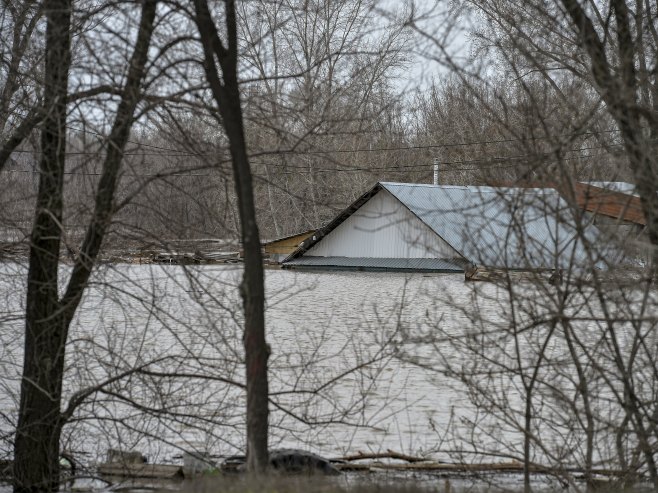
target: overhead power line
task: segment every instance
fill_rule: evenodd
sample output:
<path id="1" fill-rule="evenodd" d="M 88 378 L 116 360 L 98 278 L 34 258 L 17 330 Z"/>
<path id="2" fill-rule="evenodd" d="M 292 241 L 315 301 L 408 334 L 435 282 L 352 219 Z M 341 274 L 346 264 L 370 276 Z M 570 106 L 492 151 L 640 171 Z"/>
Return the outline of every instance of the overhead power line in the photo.
<path id="1" fill-rule="evenodd" d="M 528 159 L 529 155 L 519 155 L 517 156 L 497 157 L 493 158 L 446 162 L 441 162 L 442 165 L 451 166 L 446 171 L 456 172 L 461 171 L 476 171 L 484 168 L 493 169 L 501 169 L 512 168 L 527 165 L 522 159 Z M 312 168 L 312 172 L 316 173 L 369 172 L 379 172 L 383 171 L 396 172 L 423 170 L 429 169 L 429 164 L 420 164 L 400 165 L 381 167 L 318 168 Z M 122 173 L 121 177 L 154 178 L 175 178 L 208 177 L 217 176 L 217 173 L 186 173 L 180 170 L 170 171 L 164 171 L 153 173 Z M 587 154 L 573 157 L 565 157 L 558 159 L 542 159 L 542 164 L 547 164 L 571 160 L 600 157 L 602 154 Z M 70 171 L 63 175 L 100 176 L 102 172 Z M 4 170 L 5 173 L 39 174 L 40 170 Z M 277 171 L 281 174 L 300 174 L 300 171 L 295 171 L 288 169 Z M 458 167 L 465 164 L 480 164 L 485 166 Z M 271 166 L 286 168 L 292 168 L 289 166 L 276 164 Z M 265 163 L 251 163 L 258 165 L 269 165 Z M 598 147 L 590 147 L 581 149 L 594 149 Z M 299 168 L 308 171 L 308 167 Z M 518 161 L 513 163 L 507 161 Z M 534 156 L 540 158 L 543 156 Z"/>
<path id="2" fill-rule="evenodd" d="M 286 154 L 304 155 L 309 154 L 355 153 L 368 152 L 415 150 L 422 150 L 516 142 L 527 140 L 541 140 L 548 137 L 535 137 L 526 139 L 495 139 L 447 144 L 433 144 L 409 146 L 394 146 L 382 148 L 315 150 L 277 150 L 256 153 L 250 157 L 254 166 L 267 166 L 273 168 L 281 168 L 277 172 L 281 174 L 298 174 L 295 170 L 308 171 L 310 166 L 285 163 L 267 163 L 259 160 L 267 156 Z M 469 160 L 451 161 L 440 161 L 441 165 L 450 167 L 445 171 L 473 171 L 485 168 L 497 169 L 518 167 L 527 164 L 523 160 L 540 160 L 546 164 L 560 160 L 554 159 L 554 152 L 540 154 L 529 154 L 505 156 L 497 156 Z M 428 167 L 428 163 L 416 163 L 380 166 L 353 166 L 343 167 L 339 165 L 330 168 L 312 167 L 310 171 L 318 173 L 389 172 L 422 170 Z M 133 144 L 156 149 L 163 152 L 141 152 L 131 151 L 125 152 L 124 156 L 190 157 L 216 157 L 216 153 L 200 153 L 175 149 L 149 144 L 143 144 L 133 141 L 129 141 Z M 185 172 L 184 170 L 176 169 L 147 173 L 123 173 L 121 176 L 143 178 L 203 177 L 217 176 L 216 173 Z M 620 147 L 622 143 L 575 148 L 563 151 L 569 153 Z M 66 171 L 64 175 L 99 176 L 101 172 L 87 171 Z M 618 132 L 616 129 L 570 134 L 570 137 Z M 67 155 L 100 156 L 101 152 L 81 151 L 69 151 Z M 586 154 L 577 156 L 560 158 L 564 160 L 584 159 L 601 156 L 601 154 Z M 4 173 L 17 173 L 38 174 L 39 170 L 10 170 L 4 169 Z M 92 130 L 69 127 L 71 130 L 100 136 L 104 135 Z M 14 152 L 35 153 L 40 152 L 23 150 Z M 480 166 L 463 167 L 468 164 Z M 218 164 L 228 164 L 227 160 Z M 515 163 L 509 161 L 520 161 Z"/>
<path id="3" fill-rule="evenodd" d="M 349 150 L 346 149 L 342 150 L 309 150 L 305 151 L 283 150 L 276 150 L 259 152 L 252 155 L 252 159 L 267 156 L 286 154 L 302 155 L 313 154 L 352 153 L 366 152 L 366 150 L 360 149 L 355 149 Z M 404 146 L 370 149 L 371 152 L 382 151 L 405 150 L 422 150 L 471 145 L 475 145 L 508 141 L 501 140 L 499 141 L 483 141 L 458 144 L 438 144 L 411 146 Z M 189 151 L 181 151 L 171 150 L 171 153 L 153 152 L 136 152 L 132 151 L 124 152 L 123 156 L 132 156 L 145 157 L 149 156 L 168 157 L 215 157 L 217 153 L 197 153 Z M 565 152 L 578 152 L 584 150 L 612 148 L 622 146 L 622 143 L 594 146 L 590 146 L 565 150 Z M 65 155 L 74 156 L 97 156 L 102 153 L 99 151 L 68 151 Z M 526 157 L 538 157 L 542 154 L 527 154 L 525 155 L 492 157 L 487 159 L 516 159 Z M 13 153 L 24 153 L 41 154 L 41 151 L 23 150 L 17 150 Z M 271 163 L 270 166 L 284 166 L 291 167 L 291 165 Z M 464 161 L 461 162 L 474 162 L 482 160 Z M 442 165 L 451 163 L 440 161 Z M 305 166 L 300 166 L 300 168 L 308 168 Z M 554 153 L 547 153 L 548 156 Z M 162 148 L 164 151 L 169 149 Z"/>
<path id="4" fill-rule="evenodd" d="M 494 139 L 475 141 L 431 144 L 359 148 L 347 149 L 338 148 L 332 149 L 310 149 L 300 150 L 296 148 L 278 149 L 258 153 L 258 155 L 278 155 L 282 154 L 311 155 L 357 153 L 426 150 L 506 143 L 547 140 L 549 136 L 538 137 Z M 128 151 L 123 155 L 142 156 L 159 156 L 170 157 L 185 156 L 208 157 L 215 156 L 216 152 L 199 152 L 177 149 L 134 141 L 127 142 L 138 146 L 151 148 L 167 152 L 153 153 Z M 577 137 L 602 134 L 619 133 L 615 128 L 610 130 L 592 131 L 556 135 L 551 137 Z M 66 155 L 99 155 L 101 151 L 68 151 Z M 106 136 L 93 130 L 66 127 L 74 131 L 104 137 Z M 15 150 L 14 153 L 29 153 L 40 154 L 40 151 L 24 150 Z M 620 144 L 611 144 L 607 146 L 600 146 L 600 148 L 614 146 Z"/>

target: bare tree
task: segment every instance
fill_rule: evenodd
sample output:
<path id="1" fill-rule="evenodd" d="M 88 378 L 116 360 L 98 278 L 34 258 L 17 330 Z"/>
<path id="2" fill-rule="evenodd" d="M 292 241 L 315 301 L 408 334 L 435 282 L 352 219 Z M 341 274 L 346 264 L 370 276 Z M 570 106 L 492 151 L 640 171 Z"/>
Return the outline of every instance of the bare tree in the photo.
<path id="1" fill-rule="evenodd" d="M 434 56 L 453 70 L 453 79 L 418 100 L 426 116 L 420 131 L 431 130 L 427 145 L 438 144 L 441 153 L 450 155 L 445 172 L 451 180 L 467 185 L 483 177 L 512 184 L 556 185 L 570 205 L 571 213 L 558 216 L 566 224 L 575 225 L 574 235 L 588 244 L 589 259 L 572 260 L 549 281 L 548 274 L 499 272 L 490 284 L 474 285 L 469 305 L 456 298 L 446 314 L 458 309 L 467 319 L 458 330 L 441 320 L 426 332 L 414 327 L 408 339 L 408 359 L 454 379 L 456 388 L 468 396 L 474 413 L 454 423 L 449 450 L 461 460 L 481 460 L 484 455 L 510 458 L 524 463 L 524 489 L 530 491 L 532 472 L 545 471 L 577 489 L 594 490 L 600 480 L 609 481 L 612 489 L 648 480 L 655 485 L 654 387 L 651 376 L 657 369 L 653 343 L 655 290 L 639 281 L 650 279 L 640 257 L 620 267 L 602 253 L 615 243 L 609 239 L 592 242 L 582 233 L 595 218 L 579 209 L 574 199 L 578 180 L 631 180 L 642 198 L 648 230 L 655 214 L 657 184 L 653 181 L 655 98 L 655 2 L 613 2 L 609 6 L 590 2 L 505 2 L 471 1 L 475 27 L 472 31 L 474 63 L 451 57 L 437 37 L 422 28 L 421 20 L 410 19 L 410 26 L 433 43 Z M 503 246 L 517 224 L 506 224 L 496 237 Z M 617 220 L 616 242 L 627 242 L 622 215 Z M 655 256 L 655 239 L 650 232 L 647 236 Z M 519 210 L 519 205 L 510 200 L 509 210 Z M 424 342 L 434 350 L 426 357 Z M 466 160 L 461 177 L 458 161 Z"/>
<path id="2" fill-rule="evenodd" d="M 394 135 L 386 120 L 402 107 L 391 80 L 404 65 L 403 45 L 406 37 L 399 20 L 378 19 L 376 12 L 377 1 L 346 2 L 266 2 L 244 3 L 240 5 L 240 38 L 243 45 L 242 80 L 244 85 L 246 132 L 255 167 L 257 202 L 266 213 L 263 217 L 264 234 L 279 235 L 317 227 L 332 216 L 338 208 L 356 197 L 350 185 L 357 176 L 359 187 L 367 187 L 380 169 L 369 172 L 368 168 L 377 166 L 381 153 L 376 158 L 367 151 L 375 146 L 390 147 L 392 139 L 401 140 L 401 135 Z M 299 213 L 287 218 L 289 208 Z M 361 149 L 366 151 L 349 153 L 348 149 Z M 370 23 L 374 17 L 380 24 Z"/>
<path id="3" fill-rule="evenodd" d="M 237 68 L 238 64 L 237 20 L 234 0 L 227 0 L 223 14 L 225 18 L 226 42 L 222 42 L 206 0 L 195 0 L 196 18 L 205 55 L 204 68 L 229 141 L 241 224 L 241 237 L 244 250 L 245 267 L 241 289 L 245 319 L 244 334 L 247 399 L 247 445 L 248 469 L 255 473 L 262 473 L 268 468 L 268 385 L 267 364 L 269 349 L 265 339 L 264 298 L 264 280 L 260 239 L 254 203 L 252 179 L 245 139 Z"/>
<path id="4" fill-rule="evenodd" d="M 622 179 L 631 176 L 619 162 L 615 134 L 607 131 L 612 123 L 607 113 L 600 108 L 600 99 L 579 80 L 569 79 L 554 82 L 561 92 L 570 95 L 568 99 L 561 97 L 553 87 L 540 80 L 520 84 L 513 81 L 494 79 L 485 81 L 474 78 L 461 79 L 457 76 L 451 76 L 415 98 L 414 104 L 420 117 L 413 125 L 414 141 L 430 148 L 417 152 L 429 163 L 434 155 L 441 163 L 441 182 L 449 184 L 559 183 L 555 171 L 563 171 L 575 179 L 587 181 L 603 177 Z M 562 162 L 558 165 L 558 153 Z"/>
<path id="5" fill-rule="evenodd" d="M 568 14 L 565 18 L 571 21 L 570 27 L 586 57 L 593 84 L 619 128 L 647 220 L 650 241 L 654 246 L 658 245 L 658 178 L 656 174 L 655 141 L 658 131 L 658 82 L 656 54 L 658 47 L 658 34 L 655 23 L 657 5 L 650 2 L 626 2 L 622 0 L 612 2 L 605 11 L 599 11 L 596 5 L 590 14 L 578 0 L 565 0 L 560 3 Z M 654 253 L 654 264 L 658 264 L 658 248 Z"/>
<path id="6" fill-rule="evenodd" d="M 41 40 L 38 32 L 43 13 L 42 2 L 5 2 L 0 23 L 4 32 L 12 35 L 3 38 L 0 50 L 3 67 L 0 72 L 3 85 L 0 91 L 0 133 L 1 137 L 0 158 L 0 170 L 4 166 L 13 151 L 30 133 L 40 118 L 40 93 L 38 89 L 40 74 L 39 65 L 41 61 L 38 45 Z"/>
<path id="7" fill-rule="evenodd" d="M 655 26 L 656 4 L 652 2 L 613 2 L 606 6 L 572 0 L 544 3 L 528 2 L 521 8 L 508 2 L 475 1 L 471 4 L 482 20 L 475 33 L 479 43 L 479 53 L 483 60 L 496 60 L 498 69 L 515 83 L 527 86 L 534 80 L 543 80 L 555 95 L 568 104 L 574 104 L 572 93 L 562 90 L 562 81 L 579 80 L 592 94 L 596 94 L 615 127 L 624 150 L 623 158 L 629 167 L 642 202 L 651 244 L 656 246 L 655 219 L 657 206 L 654 152 L 656 101 L 656 31 Z M 453 68 L 459 71 L 463 70 L 454 63 Z"/>
<path id="8" fill-rule="evenodd" d="M 46 38 L 46 59 L 44 103 L 49 110 L 42 137 L 41 175 L 37 206 L 37 212 L 31 241 L 30 268 L 28 276 L 28 300 L 26 312 L 25 348 L 21 401 L 15 444 L 14 474 L 15 478 L 15 491 L 57 490 L 59 480 L 59 434 L 61 426 L 59 413 L 64 354 L 62 350 L 66 341 L 65 327 L 52 320 L 59 310 L 58 271 L 62 210 L 62 192 L 61 187 L 65 160 L 66 136 L 65 124 L 70 60 L 70 1 L 46 3 L 45 10 L 48 24 Z"/>
<path id="9" fill-rule="evenodd" d="M 97 193 L 94 214 L 64 295 L 60 300 L 58 285 L 58 274 L 62 233 L 63 181 L 65 164 L 68 81 L 70 63 L 71 3 L 67 0 L 52 0 L 45 5 L 47 21 L 44 105 L 47 110 L 42 132 L 41 169 L 36 215 L 32 231 L 26 310 L 24 365 L 21 388 L 21 402 L 15 441 L 14 464 L 15 491 L 53 491 L 58 490 L 60 433 L 64 420 L 60 411 L 65 354 L 68 330 L 90 276 L 111 217 L 118 174 L 125 145 L 134 119 L 133 114 L 140 97 L 141 87 L 158 0 L 146 1 L 143 5 L 139 31 L 112 132 Z"/>

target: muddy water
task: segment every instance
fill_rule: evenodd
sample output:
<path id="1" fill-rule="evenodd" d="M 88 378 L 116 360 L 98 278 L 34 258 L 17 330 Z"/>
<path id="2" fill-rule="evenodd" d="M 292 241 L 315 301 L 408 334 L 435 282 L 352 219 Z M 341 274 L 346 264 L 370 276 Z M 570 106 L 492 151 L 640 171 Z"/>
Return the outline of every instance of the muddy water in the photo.
<path id="1" fill-rule="evenodd" d="M 475 417 L 465 392 L 426 364 L 433 361 L 432 349 L 426 349 L 423 368 L 396 358 L 396 349 L 415 332 L 430 332 L 438 325 L 458 332 L 468 326 L 472 287 L 464 283 L 463 275 L 414 275 L 374 273 L 303 273 L 280 270 L 266 270 L 268 341 L 271 347 L 270 374 L 272 401 L 272 446 L 302 448 L 332 457 L 360 451 L 375 452 L 391 449 L 410 454 L 430 453 L 436 458 L 447 458 L 445 451 L 456 446 L 445 437 L 446 427 Z M 180 463 L 183 450 L 202 450 L 214 458 L 244 452 L 244 413 L 240 307 L 238 287 L 241 269 L 215 266 L 188 268 L 173 266 L 105 265 L 100 268 L 84 298 L 71 331 L 67 357 L 65 396 L 123 373 L 127 375 L 106 387 L 77 411 L 75 420 L 64 429 L 63 446 L 90 463 L 102 459 L 110 446 L 142 450 L 152 462 Z M 2 434 L 9 432 L 16 412 L 18 378 L 21 366 L 25 267 L 13 264 L 0 266 L 1 298 L 0 401 Z M 2 441 L 0 455 L 10 454 L 10 441 Z M 136 366 L 146 371 L 129 374 Z"/>

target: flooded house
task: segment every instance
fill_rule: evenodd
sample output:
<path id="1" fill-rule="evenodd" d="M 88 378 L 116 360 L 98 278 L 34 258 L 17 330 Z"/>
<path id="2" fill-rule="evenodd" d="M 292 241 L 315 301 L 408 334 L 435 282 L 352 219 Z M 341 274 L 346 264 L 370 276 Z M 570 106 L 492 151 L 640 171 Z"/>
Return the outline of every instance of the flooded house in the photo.
<path id="1" fill-rule="evenodd" d="M 366 192 L 325 226 L 312 234 L 283 261 L 283 268 L 301 269 L 436 272 L 461 272 L 479 268 L 525 270 L 558 270 L 600 261 L 592 246 L 601 247 L 601 233 L 591 222 L 577 223 L 584 216 L 574 211 L 554 188 L 459 186 L 379 182 Z"/>
<path id="2" fill-rule="evenodd" d="M 634 193 L 634 185 L 623 182 L 586 182 L 574 184 L 574 191 L 575 199 L 579 206 L 594 216 L 593 221 L 600 229 L 611 229 L 623 236 L 640 237 L 645 231 L 647 223 L 639 196 Z"/>
<path id="3" fill-rule="evenodd" d="M 647 232 L 647 222 L 639 196 L 635 192 L 635 185 L 624 182 L 586 182 L 574 184 L 573 192 L 576 203 L 590 216 L 593 223 L 607 237 L 609 242 L 613 242 L 623 249 L 629 258 L 641 259 L 647 263 L 651 256 L 651 247 Z"/>

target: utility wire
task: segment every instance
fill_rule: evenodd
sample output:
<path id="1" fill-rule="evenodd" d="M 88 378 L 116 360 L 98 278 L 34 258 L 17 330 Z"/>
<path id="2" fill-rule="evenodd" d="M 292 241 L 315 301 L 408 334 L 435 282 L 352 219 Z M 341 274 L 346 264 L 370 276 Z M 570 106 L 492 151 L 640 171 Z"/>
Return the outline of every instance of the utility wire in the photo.
<path id="1" fill-rule="evenodd" d="M 506 156 L 497 156 L 486 158 L 448 162 L 449 161 L 439 161 L 439 163 L 448 165 L 453 164 L 473 163 L 510 160 L 510 159 L 539 158 L 546 156 L 552 156 L 553 152 L 541 154 L 530 154 Z M 252 156 L 252 164 L 261 165 L 265 165 L 273 167 L 296 168 L 307 170 L 308 166 L 298 166 L 290 164 L 280 163 L 270 163 L 258 162 L 256 161 L 266 155 L 276 155 L 282 153 L 279 151 L 270 151 L 272 152 L 258 153 Z M 124 153 L 124 156 L 149 156 L 172 157 L 188 156 L 207 157 L 216 156 L 216 153 L 210 154 L 193 153 L 185 154 L 183 150 L 180 154 L 128 152 Z M 563 152 L 579 152 L 587 150 L 600 149 L 605 149 L 622 146 L 622 143 L 593 146 L 588 146 L 566 150 Z M 442 147 L 438 145 L 430 145 L 432 146 L 401 147 L 395 148 L 398 150 L 413 149 L 422 149 Z M 81 151 L 77 152 L 73 151 L 66 154 L 71 155 L 98 155 L 98 152 Z M 429 164 L 423 163 L 422 164 L 404 165 L 397 166 L 408 168 L 425 167 Z M 390 169 L 390 167 L 372 167 L 368 168 L 360 168 L 369 170 L 384 169 Z M 33 152 L 39 154 L 39 151 L 13 151 L 18 152 L 30 153 Z M 356 168 L 342 168 L 346 171 L 351 171 Z M 328 154 L 334 151 L 317 151 Z M 307 153 L 301 150 L 298 154 L 302 155 Z M 357 149 L 348 152 L 360 152 Z M 341 168 L 337 168 L 333 171 L 340 171 Z"/>
<path id="2" fill-rule="evenodd" d="M 465 147 L 479 145 L 545 140 L 551 137 L 513 138 L 463 142 L 459 143 L 449 143 L 416 145 L 347 149 L 310 149 L 306 150 L 288 149 L 279 149 L 268 152 L 267 154 L 277 155 L 284 154 L 306 155 L 313 154 L 352 153 L 375 152 L 385 152 L 407 150 L 424 150 L 446 148 Z M 133 141 L 127 141 L 132 144 L 170 152 L 173 154 L 153 153 L 124 153 L 124 155 L 139 155 L 148 156 L 152 155 L 169 156 L 192 156 L 205 157 L 214 156 L 216 153 L 203 153 L 176 149 Z M 615 128 L 610 130 L 592 131 L 559 135 L 556 137 L 574 137 L 614 133 L 619 133 Z M 103 137 L 104 135 L 96 131 L 71 127 L 66 127 L 71 130 Z M 78 151 L 68 151 L 66 155 L 96 155 L 100 152 Z M 31 153 L 40 154 L 40 151 L 20 150 L 15 150 L 14 153 Z M 609 144 L 612 146 L 621 144 Z"/>
<path id="3" fill-rule="evenodd" d="M 297 171 L 288 171 L 296 169 L 306 171 L 310 167 L 291 164 L 258 162 L 266 155 L 294 154 L 298 155 L 315 154 L 373 152 L 399 150 L 418 150 L 516 142 L 524 140 L 540 140 L 548 137 L 533 137 L 528 139 L 503 139 L 476 141 L 461 143 L 390 147 L 384 148 L 317 150 L 298 151 L 294 150 L 278 150 L 252 155 L 252 165 L 279 168 L 278 174 L 297 174 Z M 484 168 L 500 169 L 520 166 L 526 163 L 509 163 L 508 161 L 539 159 L 545 164 L 561 161 L 556 159 L 546 161 L 545 157 L 553 157 L 553 152 L 543 154 L 530 154 L 506 156 L 498 156 L 470 160 L 450 161 L 439 161 L 442 165 L 451 167 L 446 171 L 456 172 L 480 170 Z M 311 168 L 312 172 L 321 173 L 397 171 L 411 171 L 428 168 L 428 163 L 418 163 L 386 166 L 358 167 Z M 193 157 L 215 157 L 217 153 L 196 153 L 189 151 L 183 151 L 160 146 L 129 141 L 134 144 L 170 152 L 172 153 L 154 152 L 125 152 L 124 156 Z M 191 177 L 205 177 L 216 176 L 216 173 L 186 173 L 180 170 L 151 173 L 121 173 L 125 177 L 150 178 Z M 588 150 L 613 148 L 624 144 L 613 144 L 583 147 L 571 149 L 564 152 L 580 152 Z M 99 176 L 101 172 L 67 171 L 64 175 Z M 604 130 L 571 134 L 571 136 L 579 136 L 618 132 L 618 130 Z M 12 170 L 4 169 L 4 173 L 16 173 L 39 174 L 39 170 Z M 597 157 L 601 154 L 589 154 L 572 157 L 565 157 L 560 160 L 571 160 Z M 70 151 L 67 155 L 87 155 L 98 156 L 100 152 L 80 151 Z M 100 133 L 90 130 L 68 127 L 70 130 L 102 136 Z M 13 152 L 34 153 L 39 154 L 39 151 L 18 150 Z M 476 167 L 457 167 L 465 164 L 481 164 Z"/>
<path id="4" fill-rule="evenodd" d="M 529 155 L 520 155 L 501 158 L 482 159 L 461 161 L 444 162 L 440 164 L 449 165 L 475 164 L 479 163 L 489 165 L 487 166 L 453 167 L 446 170 L 451 172 L 466 171 L 476 171 L 484 168 L 493 169 L 504 169 L 517 167 L 527 164 L 524 162 L 508 163 L 504 161 L 525 159 Z M 412 171 L 420 169 L 427 169 L 429 165 L 425 164 L 416 164 L 414 165 L 404 165 L 385 167 L 362 167 L 340 168 L 313 168 L 311 172 L 322 173 L 358 172 L 397 171 Z M 143 173 L 121 173 L 122 177 L 152 178 L 191 177 L 208 177 L 217 176 L 217 173 L 187 173 L 179 170 L 171 172 Z M 557 159 L 542 160 L 542 164 L 546 164 L 588 158 L 600 157 L 602 154 L 588 154 L 584 155 Z M 62 173 L 66 175 L 91 176 L 100 176 L 101 172 L 85 172 L 72 171 Z M 4 170 L 3 173 L 39 174 L 40 170 Z M 292 171 L 284 170 L 277 173 L 282 174 L 300 175 L 300 171 Z M 265 163 L 252 163 L 259 165 L 265 165 Z M 586 149 L 594 149 L 597 147 L 591 147 Z M 305 166 L 304 171 L 309 169 Z M 286 168 L 285 164 L 280 166 Z"/>

